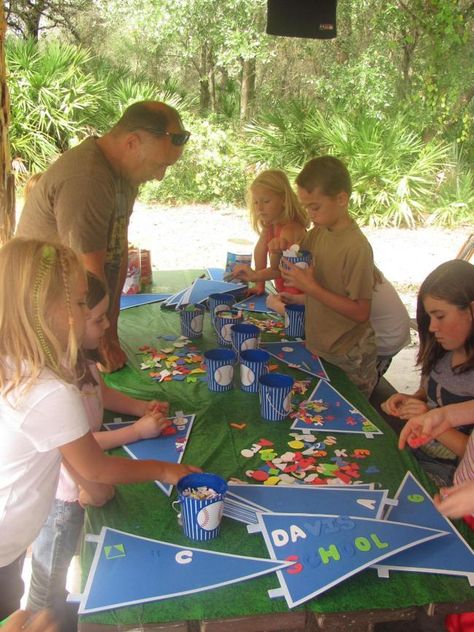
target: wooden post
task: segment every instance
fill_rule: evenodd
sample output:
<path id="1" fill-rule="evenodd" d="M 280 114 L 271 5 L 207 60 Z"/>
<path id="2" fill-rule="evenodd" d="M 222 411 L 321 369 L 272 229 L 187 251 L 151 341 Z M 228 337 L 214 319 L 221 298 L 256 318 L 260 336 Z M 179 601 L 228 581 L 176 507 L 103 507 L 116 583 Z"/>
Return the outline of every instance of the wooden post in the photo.
<path id="1" fill-rule="evenodd" d="M 11 165 L 10 151 L 8 137 L 8 129 L 10 118 L 9 100 L 7 84 L 7 77 L 5 55 L 5 38 L 7 26 L 6 23 L 3 2 L 0 7 L 0 246 L 12 237 L 15 225 L 15 195 L 14 176 L 12 172 Z"/>

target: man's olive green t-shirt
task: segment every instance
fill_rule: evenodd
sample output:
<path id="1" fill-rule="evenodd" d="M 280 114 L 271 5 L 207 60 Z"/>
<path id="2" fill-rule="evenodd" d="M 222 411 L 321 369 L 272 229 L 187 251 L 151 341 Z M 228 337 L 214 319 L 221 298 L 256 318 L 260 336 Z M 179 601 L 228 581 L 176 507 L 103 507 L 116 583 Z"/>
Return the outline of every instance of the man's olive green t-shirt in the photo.
<path id="1" fill-rule="evenodd" d="M 90 137 L 74 148 L 66 152 L 45 171 L 26 199 L 16 232 L 18 236 L 58 242 L 69 246 L 80 255 L 102 250 L 106 250 L 105 272 L 112 297 L 116 293 L 121 259 L 128 246 L 127 242 L 128 224 L 137 192 L 137 188 L 115 173 L 98 146 L 95 137 Z"/>
<path id="2" fill-rule="evenodd" d="M 371 299 L 374 280 L 374 266 L 372 249 L 367 239 L 362 233 L 356 223 L 352 221 L 350 226 L 341 230 L 329 230 L 324 227 L 314 227 L 308 233 L 301 247 L 312 252 L 315 279 L 325 289 L 353 300 Z M 358 323 L 336 312 L 307 294 L 305 314 L 305 333 L 307 346 L 310 351 L 324 358 L 325 354 L 338 355 L 345 355 L 356 345 L 366 331 L 371 328 L 370 322 Z"/>

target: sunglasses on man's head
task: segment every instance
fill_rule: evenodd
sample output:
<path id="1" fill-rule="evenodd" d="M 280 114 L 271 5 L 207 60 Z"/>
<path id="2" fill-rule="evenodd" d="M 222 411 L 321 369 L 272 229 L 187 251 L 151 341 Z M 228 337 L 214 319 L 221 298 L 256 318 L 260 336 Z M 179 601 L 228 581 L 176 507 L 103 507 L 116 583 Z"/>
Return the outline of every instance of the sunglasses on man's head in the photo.
<path id="1" fill-rule="evenodd" d="M 190 137 L 191 133 L 187 131 L 172 133 L 173 132 L 155 130 L 154 128 L 144 127 L 143 129 L 157 136 L 169 136 L 173 145 L 177 146 L 181 146 L 187 143 Z"/>

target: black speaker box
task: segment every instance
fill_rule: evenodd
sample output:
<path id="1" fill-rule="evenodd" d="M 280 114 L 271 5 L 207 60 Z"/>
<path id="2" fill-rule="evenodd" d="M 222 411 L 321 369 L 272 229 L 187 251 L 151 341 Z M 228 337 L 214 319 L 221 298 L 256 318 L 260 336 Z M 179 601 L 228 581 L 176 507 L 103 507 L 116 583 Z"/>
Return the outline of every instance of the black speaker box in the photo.
<path id="1" fill-rule="evenodd" d="M 266 33 L 274 35 L 319 39 L 330 39 L 336 37 L 336 10 L 337 0 L 268 0 L 267 25 Z"/>

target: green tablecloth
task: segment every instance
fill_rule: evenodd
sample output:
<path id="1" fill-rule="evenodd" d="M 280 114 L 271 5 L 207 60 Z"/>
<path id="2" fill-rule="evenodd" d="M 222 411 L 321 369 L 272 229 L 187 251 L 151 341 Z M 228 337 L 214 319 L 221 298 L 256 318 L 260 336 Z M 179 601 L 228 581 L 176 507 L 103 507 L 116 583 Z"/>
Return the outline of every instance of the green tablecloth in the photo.
<path id="1" fill-rule="evenodd" d="M 239 452 L 261 438 L 272 440 L 279 455 L 288 449 L 290 422 L 273 423 L 263 421 L 260 416 L 257 395 L 244 393 L 237 388 L 227 393 L 209 393 L 206 383 L 169 382 L 158 384 L 139 368 L 140 357 L 136 354 L 140 345 L 158 345 L 156 335 L 179 334 L 179 318 L 177 312 L 161 309 L 159 303 L 122 311 L 120 318 L 120 337 L 129 357 L 129 365 L 122 370 L 107 377 L 107 383 L 135 397 L 168 399 L 172 412 L 179 410 L 197 414 L 183 460 L 228 478 L 232 476 L 246 481 L 245 471 L 259 467 L 260 458 L 246 459 Z M 165 540 L 180 545 L 246 555 L 268 557 L 262 536 L 248 535 L 244 524 L 224 518 L 220 537 L 207 543 L 192 543 L 183 536 L 170 502 L 176 498 L 175 491 L 169 499 L 152 483 L 118 486 L 116 497 L 103 508 L 87 511 L 86 532 L 97 534 L 104 525 L 142 536 Z M 384 608 L 401 608 L 431 603 L 464 602 L 473 598 L 467 579 L 436 575 L 409 573 L 392 573 L 389 579 L 378 579 L 375 570 L 368 569 L 294 610 L 307 609 L 322 613 Z M 270 600 L 266 591 L 279 587 L 277 576 L 272 574 L 264 577 L 198 594 L 82 617 L 86 621 L 115 625 L 122 624 L 195 620 L 288 612 L 284 599 Z M 380 472 L 363 476 L 364 482 L 379 482 L 393 497 L 407 469 L 411 470 L 428 490 L 435 491 L 408 451 L 397 450 L 395 434 L 342 372 L 331 365 L 326 366 L 329 377 L 338 390 L 385 433 L 370 440 L 360 435 L 338 434 L 338 448 L 368 448 L 372 451 L 366 465 L 376 465 Z M 160 273 L 156 291 L 163 292 L 185 288 L 201 271 Z M 218 346 L 206 314 L 204 338 L 196 344 L 202 349 Z M 93 545 L 84 544 L 82 555 L 84 579 L 92 561 Z M 301 380 L 310 376 L 283 366 L 281 370 Z M 472 545 L 474 540 L 463 523 L 459 529 Z M 230 426 L 230 422 L 247 423 L 245 429 L 237 430 Z M 318 382 L 313 378 L 308 394 Z"/>

